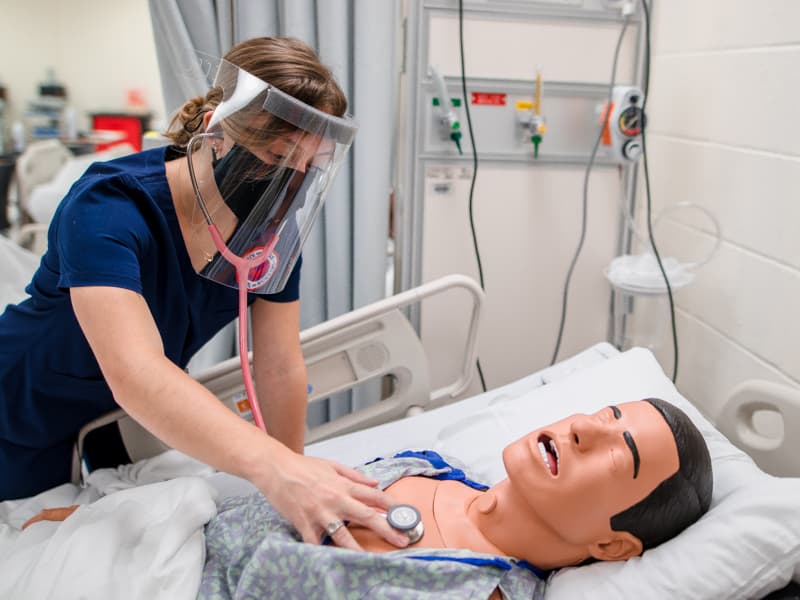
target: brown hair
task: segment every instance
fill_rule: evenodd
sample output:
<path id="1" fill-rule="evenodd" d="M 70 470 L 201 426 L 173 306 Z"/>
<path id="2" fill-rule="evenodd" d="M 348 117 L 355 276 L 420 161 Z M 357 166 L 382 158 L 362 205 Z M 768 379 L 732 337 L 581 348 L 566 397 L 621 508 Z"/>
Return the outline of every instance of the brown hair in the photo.
<path id="1" fill-rule="evenodd" d="M 303 102 L 336 116 L 342 116 L 347 109 L 347 99 L 328 68 L 322 65 L 316 52 L 302 41 L 292 38 L 270 37 L 260 37 L 241 42 L 228 51 L 224 59 Z M 215 86 L 204 96 L 199 96 L 188 100 L 174 116 L 165 135 L 177 145 L 186 146 L 193 135 L 203 130 L 203 115 L 215 109 L 223 97 L 221 88 Z"/>

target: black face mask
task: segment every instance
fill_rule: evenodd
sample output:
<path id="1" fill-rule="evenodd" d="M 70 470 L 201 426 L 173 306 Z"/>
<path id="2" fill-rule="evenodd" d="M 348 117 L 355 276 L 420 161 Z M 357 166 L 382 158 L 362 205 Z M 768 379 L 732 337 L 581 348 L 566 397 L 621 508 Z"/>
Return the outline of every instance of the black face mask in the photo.
<path id="1" fill-rule="evenodd" d="M 244 173 L 254 173 L 264 169 L 264 162 L 243 147 L 235 144 L 222 159 L 214 159 L 212 165 L 216 184 L 227 205 L 235 215 L 240 223 L 244 222 L 250 214 L 257 203 L 268 189 L 272 188 L 277 191 L 282 190 L 286 184 L 298 171 L 287 167 L 280 168 L 276 167 L 272 173 L 259 178 L 244 175 L 244 181 L 233 181 L 226 177 L 227 171 L 233 165 Z"/>

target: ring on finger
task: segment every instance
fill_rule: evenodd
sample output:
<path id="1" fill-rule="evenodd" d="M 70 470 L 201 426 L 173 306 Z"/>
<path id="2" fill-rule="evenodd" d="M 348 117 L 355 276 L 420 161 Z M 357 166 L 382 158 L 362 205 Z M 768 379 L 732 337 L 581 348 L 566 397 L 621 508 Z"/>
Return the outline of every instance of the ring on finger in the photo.
<path id="1" fill-rule="evenodd" d="M 325 533 L 329 536 L 333 536 L 340 529 L 346 525 L 341 519 L 336 519 L 328 524 L 325 528 Z"/>

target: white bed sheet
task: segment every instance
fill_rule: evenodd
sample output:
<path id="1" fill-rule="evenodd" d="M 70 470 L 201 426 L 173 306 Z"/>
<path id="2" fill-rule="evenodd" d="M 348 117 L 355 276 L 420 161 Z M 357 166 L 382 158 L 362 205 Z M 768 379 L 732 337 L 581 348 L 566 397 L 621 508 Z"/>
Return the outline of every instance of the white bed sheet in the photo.
<path id="1" fill-rule="evenodd" d="M 600 598 L 758 598 L 787 584 L 800 561 L 800 479 L 769 478 L 749 458 L 731 444 L 676 390 L 649 351 L 638 349 L 621 353 L 602 343 L 553 367 L 498 389 L 437 410 L 309 446 L 306 452 L 354 465 L 407 448 L 430 448 L 457 459 L 488 484 L 505 477 L 500 453 L 505 445 L 532 430 L 576 412 L 590 413 L 605 405 L 658 396 L 683 408 L 705 434 L 714 463 L 715 489 L 710 513 L 677 538 L 624 563 L 602 563 L 561 571 L 548 582 L 547 599 Z M 214 514 L 214 500 L 255 490 L 248 482 L 218 472 L 201 480 L 193 475 L 208 475 L 208 468 L 172 451 L 164 455 L 110 472 L 95 472 L 89 491 L 66 485 L 26 501 L 0 504 L 0 582 L 22 578 L 31 587 L 11 588 L 15 592 L 78 589 L 87 572 L 106 583 L 93 587 L 94 593 L 61 595 L 78 598 L 137 597 L 125 582 L 133 577 L 180 582 L 187 598 L 202 566 L 202 524 Z M 83 508 L 62 524 L 40 524 L 20 536 L 18 524 L 41 509 L 93 498 L 120 489 Z M 153 586 L 144 598 L 180 598 L 179 589 Z M 7 553 L 17 548 L 27 553 L 39 568 L 25 567 L 22 552 L 17 559 Z M 106 534 L 117 543 L 92 544 Z M 171 554 L 158 547 L 162 539 L 171 544 Z M 166 484 L 152 482 L 173 476 L 184 476 Z M 11 547 L 22 540 L 35 550 Z M 47 597 L 39 593 L 14 594 L 19 597 Z M 96 528 L 90 535 L 81 530 L 81 524 Z M 152 544 L 134 553 L 141 541 Z M 52 565 L 63 566 L 53 574 Z M 54 587 L 53 579 L 65 587 Z"/>
<path id="2" fill-rule="evenodd" d="M 216 492 L 206 479 L 214 470 L 174 450 L 148 460 L 114 469 L 101 469 L 91 474 L 86 488 L 65 484 L 28 499 L 0 502 L 0 599 L 50 598 L 92 600 L 133 600 L 146 599 L 193 600 L 201 578 L 205 554 L 204 526 L 216 513 Z M 41 522 L 20 531 L 22 524 L 43 509 L 76 505 L 82 506 L 64 522 Z"/>

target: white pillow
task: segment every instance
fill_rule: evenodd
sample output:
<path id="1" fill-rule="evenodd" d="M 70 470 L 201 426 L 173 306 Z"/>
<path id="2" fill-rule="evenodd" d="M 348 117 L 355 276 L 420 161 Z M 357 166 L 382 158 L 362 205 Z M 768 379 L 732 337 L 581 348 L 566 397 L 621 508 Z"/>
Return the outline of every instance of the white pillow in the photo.
<path id="1" fill-rule="evenodd" d="M 548 385 L 532 390 L 521 397 L 505 399 L 486 409 L 480 419 L 475 414 L 464 420 L 464 428 L 454 423 L 443 430 L 437 445 L 440 450 L 478 467 L 492 482 L 505 476 L 499 452 L 505 444 L 535 428 L 577 412 L 591 413 L 604 406 L 651 397 L 659 397 L 676 405 L 686 412 L 706 438 L 712 458 L 714 474 L 714 489 L 711 508 L 699 521 L 675 538 L 633 559 L 623 562 L 605 562 L 561 570 L 549 578 L 546 596 L 550 600 L 593 598 L 637 599 L 664 598 L 722 599 L 759 598 L 787 584 L 800 560 L 800 479 L 771 477 L 760 470 L 749 457 L 735 447 L 677 391 L 649 351 L 636 348 Z M 482 446 L 479 457 L 471 424 L 482 423 Z"/>

